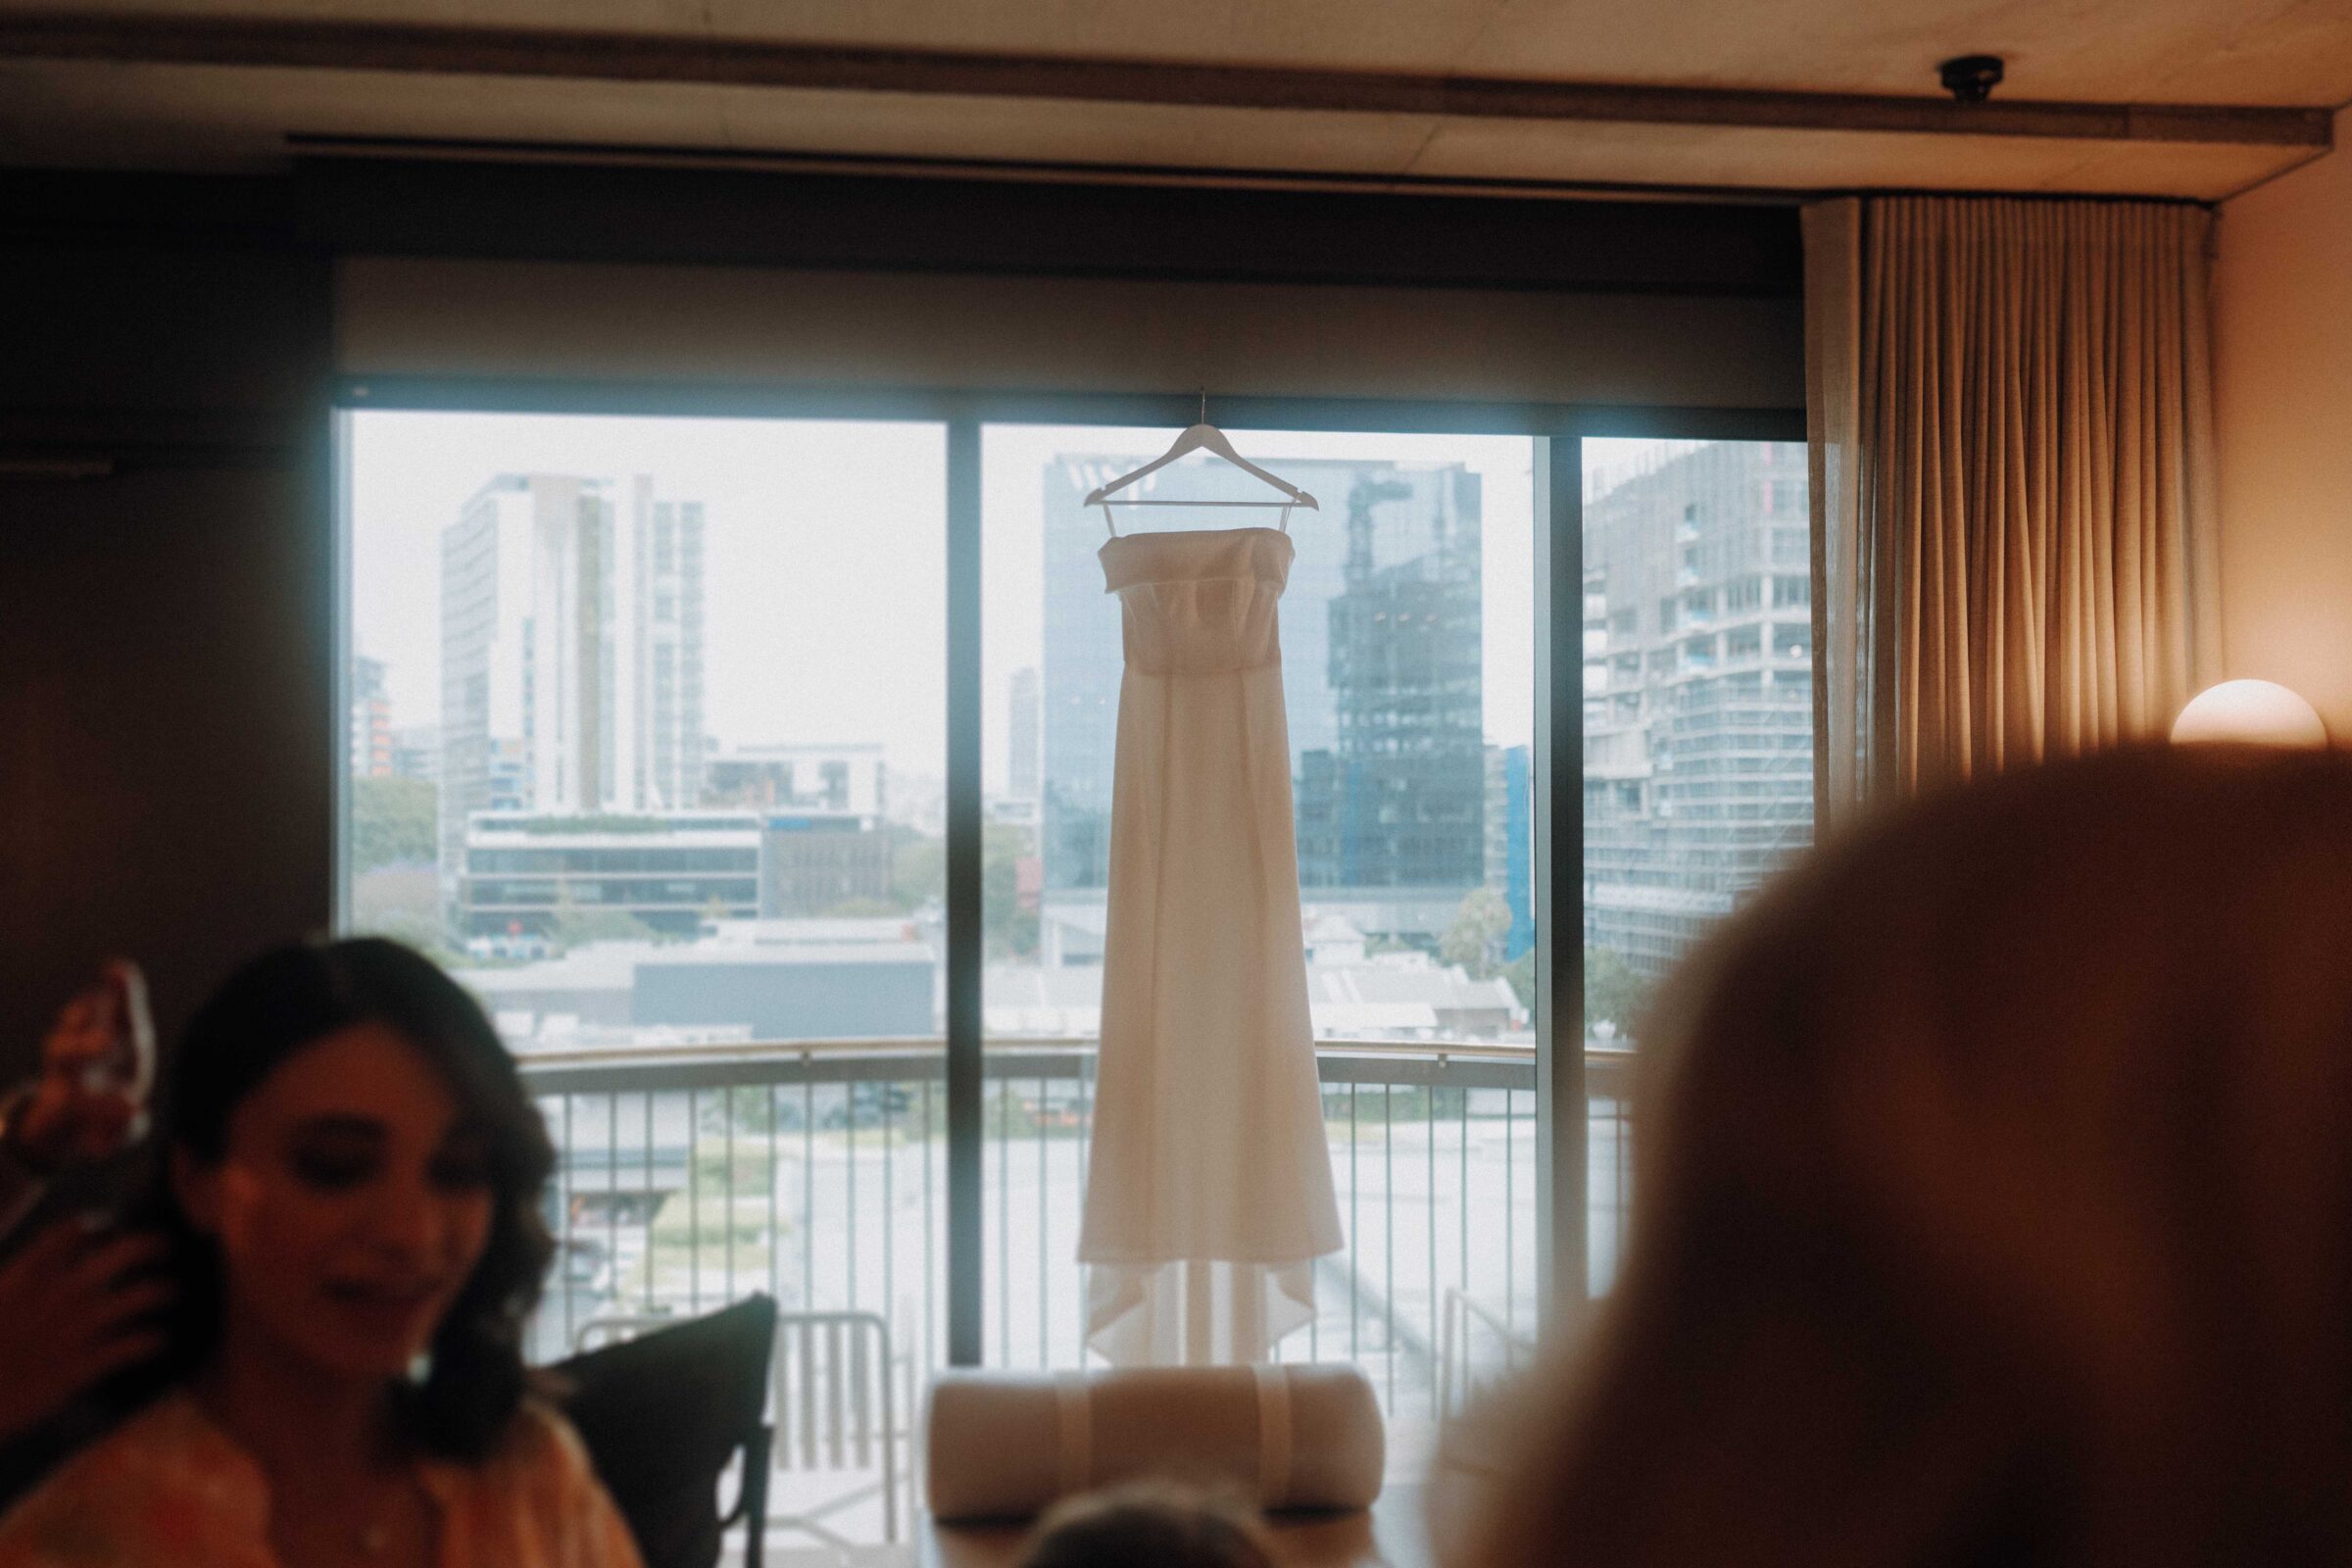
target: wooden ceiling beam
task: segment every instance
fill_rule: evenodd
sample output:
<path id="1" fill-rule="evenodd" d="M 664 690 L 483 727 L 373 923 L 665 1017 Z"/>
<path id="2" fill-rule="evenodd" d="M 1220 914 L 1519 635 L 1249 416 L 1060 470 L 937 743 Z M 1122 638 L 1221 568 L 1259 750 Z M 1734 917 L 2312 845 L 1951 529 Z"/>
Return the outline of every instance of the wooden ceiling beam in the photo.
<path id="1" fill-rule="evenodd" d="M 669 83 L 1239 109 L 1423 116 L 1458 119 L 1662 124 L 2327 149 L 2332 141 L 2328 109 L 2008 101 L 1963 104 L 1944 98 L 1583 83 L 1554 80 L 830 46 L 757 39 L 330 20 L 15 13 L 0 17 L 0 59 L 95 61 L 144 65 L 263 67 Z"/>

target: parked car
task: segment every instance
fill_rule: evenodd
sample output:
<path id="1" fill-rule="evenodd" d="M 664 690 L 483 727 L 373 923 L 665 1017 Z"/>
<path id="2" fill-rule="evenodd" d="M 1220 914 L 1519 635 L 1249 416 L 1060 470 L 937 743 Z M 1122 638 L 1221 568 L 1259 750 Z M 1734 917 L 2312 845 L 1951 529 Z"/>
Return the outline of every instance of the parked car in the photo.
<path id="1" fill-rule="evenodd" d="M 819 1097 L 818 1125 L 828 1129 L 841 1129 L 853 1124 L 859 1128 L 872 1128 L 903 1120 L 908 1113 L 914 1098 L 903 1084 L 859 1080 L 849 1085 L 849 1096 L 827 1102 Z"/>

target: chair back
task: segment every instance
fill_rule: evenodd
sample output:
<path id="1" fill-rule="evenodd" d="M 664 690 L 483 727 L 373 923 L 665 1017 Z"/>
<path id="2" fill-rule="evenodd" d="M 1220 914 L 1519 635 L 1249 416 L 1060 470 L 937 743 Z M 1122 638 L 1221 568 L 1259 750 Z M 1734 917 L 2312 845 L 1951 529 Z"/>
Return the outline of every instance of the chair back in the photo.
<path id="1" fill-rule="evenodd" d="M 590 1321 L 574 1336 L 583 1352 L 550 1369 L 569 1389 L 561 1400 L 635 1537 L 648 1568 L 714 1568 L 724 1531 L 739 1522 L 746 1526 L 744 1568 L 760 1568 L 766 1530 L 770 1432 L 762 1418 L 775 1337 L 775 1302 L 757 1294 L 717 1312 L 685 1320 L 654 1316 L 615 1316 Z M 720 1479 L 730 1462 L 741 1461 L 735 1505 L 722 1517 L 716 1508 Z"/>
<path id="2" fill-rule="evenodd" d="M 580 1324 L 573 1337 L 574 1354 L 595 1350 L 611 1345 L 633 1341 L 644 1335 L 676 1327 L 688 1320 L 662 1314 L 609 1314 L 592 1318 Z"/>
<path id="3" fill-rule="evenodd" d="M 881 1470 L 886 1517 L 896 1520 L 898 1421 L 891 1338 L 887 1320 L 871 1311 L 788 1312 L 779 1316 L 772 1371 L 773 1457 L 779 1470 Z"/>

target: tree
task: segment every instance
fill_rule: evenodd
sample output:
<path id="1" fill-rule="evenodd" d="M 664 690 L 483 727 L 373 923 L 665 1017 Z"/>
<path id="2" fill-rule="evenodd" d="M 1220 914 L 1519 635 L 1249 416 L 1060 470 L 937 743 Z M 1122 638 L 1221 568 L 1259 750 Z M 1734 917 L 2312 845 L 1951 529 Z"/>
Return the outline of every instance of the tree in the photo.
<path id="1" fill-rule="evenodd" d="M 1536 951 L 1532 947 L 1501 968 L 1500 974 L 1511 987 L 1520 1004 L 1533 1016 L 1537 1004 Z"/>
<path id="2" fill-rule="evenodd" d="M 1033 830 L 1014 824 L 990 822 L 983 828 L 982 866 L 983 924 L 991 952 L 998 956 L 1034 954 L 1039 942 L 1039 912 L 1020 906 L 1020 862 L 1037 855 Z M 946 847 L 943 840 L 907 832 L 894 850 L 892 899 L 897 910 L 911 910 L 928 902 L 946 899 Z"/>
<path id="3" fill-rule="evenodd" d="M 1585 1021 L 1587 1030 L 1605 1020 L 1622 1032 L 1630 1029 L 1646 996 L 1647 985 L 1614 950 L 1588 948 L 1584 949 Z M 1512 987 L 1522 1005 L 1533 1012 L 1537 1003 L 1536 952 L 1532 948 L 1498 971 Z"/>
<path id="4" fill-rule="evenodd" d="M 549 930 L 549 940 L 560 952 L 598 941 L 651 941 L 657 934 L 642 920 L 624 909 L 582 906 L 573 900 L 566 888 L 559 895 Z"/>
<path id="5" fill-rule="evenodd" d="M 995 956 L 1033 955 L 1039 947 L 1040 919 L 1037 908 L 1021 906 L 1019 890 L 1020 864 L 1037 854 L 1035 835 L 1029 828 L 1007 823 L 988 823 L 984 829 L 982 888 L 984 928 L 988 933 L 988 945 Z"/>
<path id="6" fill-rule="evenodd" d="M 946 888 L 945 841 L 914 833 L 911 829 L 894 828 L 894 833 L 905 833 L 893 850 L 891 898 L 901 910 L 912 910 L 931 901 L 944 900 Z"/>
<path id="7" fill-rule="evenodd" d="M 906 912 L 894 902 L 866 897 L 858 897 L 841 901 L 823 911 L 825 917 L 843 919 L 883 918 Z"/>
<path id="8" fill-rule="evenodd" d="M 1618 953 L 1611 949 L 1587 947 L 1584 951 L 1584 979 L 1586 1026 L 1589 1032 L 1598 1021 L 1610 1021 L 1621 1031 L 1630 1031 L 1646 994 L 1646 983 Z"/>
<path id="9" fill-rule="evenodd" d="M 1446 962 L 1462 965 L 1474 978 L 1488 978 L 1497 967 L 1499 948 L 1513 921 L 1507 902 L 1492 888 L 1478 887 L 1467 893 L 1451 924 L 1440 940 L 1440 956 Z"/>
<path id="10" fill-rule="evenodd" d="M 354 874 L 399 864 L 432 864 L 437 853 L 437 790 L 430 781 L 406 777 L 382 776 L 353 779 L 351 791 L 350 837 L 351 866 Z"/>
<path id="11" fill-rule="evenodd" d="M 389 937 L 416 948 L 445 964 L 465 962 L 465 956 L 449 941 L 440 907 L 438 873 L 431 864 L 397 864 L 356 874 L 351 881 L 351 929 L 355 932 Z"/>
<path id="12" fill-rule="evenodd" d="M 1037 909 L 1014 906 L 1005 912 L 1002 920 L 991 923 L 989 945 L 994 956 L 1029 957 L 1038 952 L 1042 933 L 1041 915 Z"/>

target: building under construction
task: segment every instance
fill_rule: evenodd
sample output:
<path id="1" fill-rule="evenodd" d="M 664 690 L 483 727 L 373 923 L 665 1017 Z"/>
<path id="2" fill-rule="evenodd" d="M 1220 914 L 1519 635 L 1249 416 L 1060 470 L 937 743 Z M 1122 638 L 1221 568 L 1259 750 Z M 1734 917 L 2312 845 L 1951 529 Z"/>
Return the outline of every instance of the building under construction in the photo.
<path id="1" fill-rule="evenodd" d="M 1806 454 L 1802 444 L 1727 442 L 1697 446 L 1587 499 L 1584 517 L 1585 942 L 1616 953 L 1646 979 L 1662 974 L 1695 938 L 1811 838 L 1813 809 L 1811 610 Z"/>

